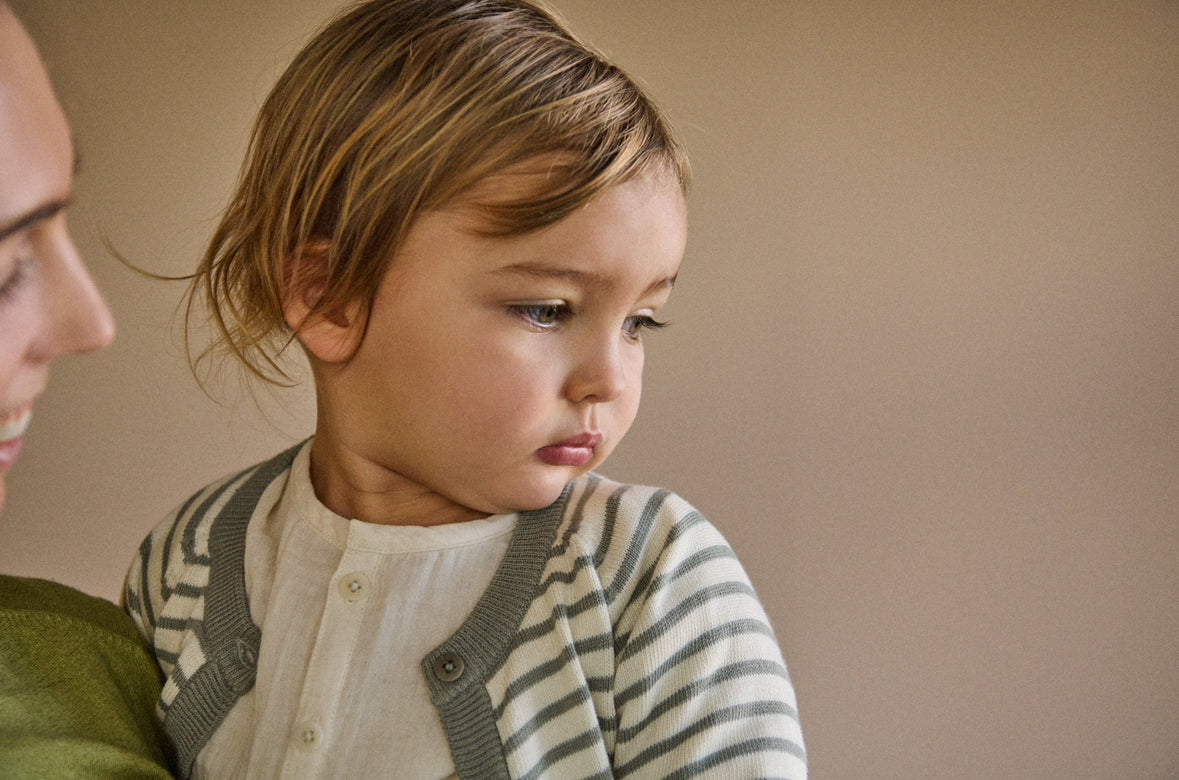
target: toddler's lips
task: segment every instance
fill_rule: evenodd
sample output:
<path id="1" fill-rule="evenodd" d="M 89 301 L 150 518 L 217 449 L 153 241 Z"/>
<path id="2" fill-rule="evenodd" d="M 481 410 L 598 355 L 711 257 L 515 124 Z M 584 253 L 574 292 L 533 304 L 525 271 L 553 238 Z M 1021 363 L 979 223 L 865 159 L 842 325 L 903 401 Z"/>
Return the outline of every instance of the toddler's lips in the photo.
<path id="1" fill-rule="evenodd" d="M 596 449 L 603 442 L 604 438 L 600 433 L 586 433 L 555 444 L 544 447 L 537 451 L 540 459 L 548 465 L 580 467 L 585 465 L 593 459 Z"/>

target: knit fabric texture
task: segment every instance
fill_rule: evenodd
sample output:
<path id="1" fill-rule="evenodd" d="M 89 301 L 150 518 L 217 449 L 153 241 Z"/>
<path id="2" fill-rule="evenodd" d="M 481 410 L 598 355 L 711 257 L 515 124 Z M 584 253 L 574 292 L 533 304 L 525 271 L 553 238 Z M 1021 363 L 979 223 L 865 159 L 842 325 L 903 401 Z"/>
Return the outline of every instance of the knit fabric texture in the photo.
<path id="1" fill-rule="evenodd" d="M 161 687 L 159 669 L 131 620 L 115 605 L 52 581 L 0 576 L 0 778 L 171 778 L 166 766 L 162 730 L 153 712 Z"/>
<path id="2" fill-rule="evenodd" d="M 664 490 L 618 484 L 592 474 L 571 483 L 558 501 L 546 509 L 522 513 L 502 563 L 477 605 L 454 635 L 423 659 L 421 664 L 461 778 L 617 777 L 806 777 L 806 761 L 793 688 L 768 619 L 732 550 L 715 528 L 682 499 Z M 243 562 L 245 530 L 251 519 L 265 518 L 280 496 L 298 446 L 265 463 L 203 489 L 162 522 L 145 541 L 129 573 L 125 602 L 167 675 L 157 708 L 178 750 L 181 774 L 190 772 L 196 757 L 240 694 L 252 687 L 262 632 L 250 620 Z"/>

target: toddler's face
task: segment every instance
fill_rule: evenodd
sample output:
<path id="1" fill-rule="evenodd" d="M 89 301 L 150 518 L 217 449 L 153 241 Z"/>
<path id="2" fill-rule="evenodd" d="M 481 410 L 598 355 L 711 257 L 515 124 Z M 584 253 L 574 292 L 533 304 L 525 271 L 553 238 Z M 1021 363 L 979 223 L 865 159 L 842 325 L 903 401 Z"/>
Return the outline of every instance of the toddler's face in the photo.
<path id="1" fill-rule="evenodd" d="M 567 482 L 600 465 L 629 430 L 640 401 L 645 334 L 670 295 L 686 242 L 686 209 L 680 188 L 665 177 L 645 177 L 613 187 L 557 224 L 520 236 L 497 238 L 480 235 L 478 210 L 463 203 L 419 217 L 376 294 L 365 337 L 353 358 L 320 391 L 320 428 L 352 463 L 359 460 L 450 504 L 488 514 L 546 507 L 556 499 Z M 489 178 L 470 197 L 471 202 L 521 194 L 530 177 L 518 174 Z"/>

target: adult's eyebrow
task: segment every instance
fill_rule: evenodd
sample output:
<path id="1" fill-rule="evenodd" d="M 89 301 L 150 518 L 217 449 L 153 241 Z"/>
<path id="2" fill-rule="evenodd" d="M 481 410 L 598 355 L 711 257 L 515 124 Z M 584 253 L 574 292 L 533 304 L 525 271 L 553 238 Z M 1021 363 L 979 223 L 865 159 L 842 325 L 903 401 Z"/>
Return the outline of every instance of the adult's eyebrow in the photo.
<path id="1" fill-rule="evenodd" d="M 10 236 L 40 222 L 49 220 L 70 206 L 70 200 L 67 198 L 51 201 L 30 211 L 6 224 L 0 226 L 0 241 L 6 240 Z"/>
<path id="2" fill-rule="evenodd" d="M 52 218 L 69 207 L 72 202 L 72 196 L 68 196 L 52 200 L 18 217 L 6 224 L 0 225 L 0 241 L 33 225 Z M 76 140 L 72 138 L 72 176 L 76 177 L 81 167 L 81 158 Z"/>

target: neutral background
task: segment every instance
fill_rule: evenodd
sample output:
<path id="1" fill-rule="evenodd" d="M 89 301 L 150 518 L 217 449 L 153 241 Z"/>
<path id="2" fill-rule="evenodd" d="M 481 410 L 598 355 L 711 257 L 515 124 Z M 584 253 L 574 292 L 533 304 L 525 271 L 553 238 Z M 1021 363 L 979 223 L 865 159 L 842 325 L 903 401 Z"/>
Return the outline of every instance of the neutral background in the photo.
<path id="1" fill-rule="evenodd" d="M 653 338 L 641 422 L 604 471 L 619 479 L 667 484 L 703 508 L 737 547 L 774 621 L 796 681 L 814 778 L 1179 778 L 1179 2 L 843 2 L 557 0 L 568 21 L 650 86 L 685 134 L 695 162 L 690 248 L 671 313 L 676 327 Z M 200 393 L 188 372 L 172 318 L 183 286 L 140 279 L 103 251 L 102 235 L 132 261 L 164 274 L 191 270 L 237 173 L 254 112 L 278 71 L 335 4 L 332 0 L 15 1 L 42 47 L 83 152 L 72 225 L 122 326 L 117 345 L 103 354 L 64 361 L 39 411 L 0 526 L 0 571 L 52 577 L 114 599 L 135 545 L 161 515 L 202 483 L 263 457 L 310 432 L 312 402 L 306 390 L 283 395 L 261 412 L 229 382 L 221 406 Z"/>

